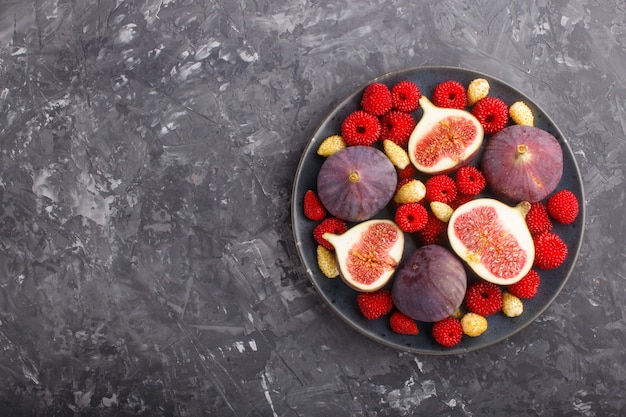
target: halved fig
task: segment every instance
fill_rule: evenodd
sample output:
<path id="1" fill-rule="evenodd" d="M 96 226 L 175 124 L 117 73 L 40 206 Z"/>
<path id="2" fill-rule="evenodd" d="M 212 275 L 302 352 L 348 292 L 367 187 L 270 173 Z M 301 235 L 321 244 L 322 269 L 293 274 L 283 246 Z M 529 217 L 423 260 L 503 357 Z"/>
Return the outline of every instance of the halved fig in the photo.
<path id="1" fill-rule="evenodd" d="M 481 162 L 484 174 L 491 191 L 499 197 L 515 202 L 526 201 L 532 203 L 542 200 L 555 190 L 561 179 L 563 172 L 563 162 L 562 149 L 556 138 L 548 132 L 534 126 L 512 125 L 493 135 L 485 147 Z"/>
<path id="2" fill-rule="evenodd" d="M 497 200 L 489 198 L 479 198 L 468 202 L 457 208 L 452 215 L 449 222 L 447 231 L 450 245 L 454 252 L 469 265 L 472 270 L 480 277 L 495 284 L 506 285 L 514 284 L 527 274 L 533 265 L 535 250 L 533 239 L 525 221 L 525 216 L 530 208 L 530 203 L 522 202 L 513 208 Z"/>
<path id="3" fill-rule="evenodd" d="M 422 117 L 411 134 L 408 145 L 408 153 L 411 160 L 416 169 L 424 173 L 431 174 L 447 173 L 461 166 L 469 163 L 476 155 L 481 146 L 484 136 L 484 131 L 482 125 L 470 112 L 460 109 L 443 108 L 435 106 L 423 95 L 419 101 L 424 112 Z"/>
<path id="4" fill-rule="evenodd" d="M 402 257 L 404 249 L 404 234 L 393 221 L 384 219 L 374 219 L 357 224 L 341 235 L 326 233 L 322 236 L 334 246 L 339 273 L 343 280 L 351 287 L 358 291 L 365 292 L 375 291 L 385 286 L 394 273 Z"/>
<path id="5" fill-rule="evenodd" d="M 325 208 L 334 216 L 347 221 L 357 222 L 370 219 L 386 206 L 393 196 L 397 185 L 397 174 L 395 168 L 389 159 L 382 151 L 370 146 L 349 146 L 335 153 L 325 160 L 318 174 L 317 185 L 318 195 Z"/>

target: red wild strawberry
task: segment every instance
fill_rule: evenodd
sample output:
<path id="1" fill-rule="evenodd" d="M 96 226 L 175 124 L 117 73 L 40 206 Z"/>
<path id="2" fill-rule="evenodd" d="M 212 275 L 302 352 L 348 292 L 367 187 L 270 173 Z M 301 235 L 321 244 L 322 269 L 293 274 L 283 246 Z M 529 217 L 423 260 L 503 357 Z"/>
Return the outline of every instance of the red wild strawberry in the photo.
<path id="1" fill-rule="evenodd" d="M 467 96 L 465 87 L 457 81 L 450 80 L 438 84 L 435 86 L 433 94 L 433 104 L 439 107 L 463 109 L 467 106 Z"/>
<path id="2" fill-rule="evenodd" d="M 454 347 L 462 340 L 463 330 L 460 320 L 454 317 L 448 317 L 444 319 L 434 323 L 432 327 L 432 334 L 436 342 L 445 347 Z"/>
<path id="3" fill-rule="evenodd" d="M 540 277 L 536 270 L 532 269 L 519 281 L 507 287 L 508 291 L 515 296 L 521 299 L 529 299 L 534 297 L 537 293 L 539 288 L 540 282 Z"/>
<path id="4" fill-rule="evenodd" d="M 458 192 L 466 195 L 475 196 L 482 192 L 486 185 L 486 180 L 482 172 L 476 166 L 464 166 L 457 170 L 455 181 Z"/>
<path id="5" fill-rule="evenodd" d="M 534 236 L 535 254 L 534 265 L 538 268 L 543 270 L 552 269 L 562 265 L 566 258 L 568 253 L 568 248 L 566 244 L 556 233 L 548 232 Z"/>
<path id="6" fill-rule="evenodd" d="M 330 217 L 323 220 L 313 229 L 313 234 L 315 239 L 317 243 L 330 250 L 334 250 L 333 245 L 322 237 L 326 233 L 330 233 L 339 235 L 347 231 L 348 228 L 346 223 L 344 221 L 334 217 Z"/>
<path id="7" fill-rule="evenodd" d="M 563 189 L 557 192 L 547 199 L 546 206 L 547 211 L 550 216 L 559 223 L 567 225 L 573 223 L 578 215 L 579 209 L 579 204 L 575 195 L 571 191 Z"/>
<path id="8" fill-rule="evenodd" d="M 418 335 L 419 331 L 417 324 L 415 320 L 399 311 L 394 311 L 390 318 L 390 326 L 393 331 L 400 334 L 413 335 Z"/>
<path id="9" fill-rule="evenodd" d="M 409 233 L 417 232 L 425 227 L 428 220 L 428 211 L 421 203 L 406 203 L 398 206 L 395 216 L 395 222 L 402 231 Z"/>
<path id="10" fill-rule="evenodd" d="M 361 102 L 361 107 L 367 112 L 377 116 L 381 116 L 389 111 L 392 107 L 392 96 L 388 87 L 382 83 L 376 82 L 367 86 L 364 91 Z"/>
<path id="11" fill-rule="evenodd" d="M 444 233 L 448 224 L 439 219 L 430 211 L 428 211 L 428 219 L 426 225 L 422 229 L 417 232 L 418 237 L 419 237 L 424 245 L 441 243 L 444 239 Z"/>
<path id="12" fill-rule="evenodd" d="M 478 101 L 474 106 L 471 113 L 478 119 L 483 127 L 485 134 L 495 134 L 504 128 L 508 122 L 509 113 L 508 110 L 508 105 L 498 98 L 488 96 Z"/>
<path id="13" fill-rule="evenodd" d="M 542 233 L 551 231 L 553 225 L 549 217 L 547 212 L 546 207 L 541 201 L 532 203 L 530 209 L 526 215 L 525 220 L 528 228 L 532 235 L 537 235 Z"/>
<path id="14" fill-rule="evenodd" d="M 362 110 L 357 110 L 346 117 L 341 126 L 341 135 L 348 146 L 361 145 L 368 146 L 373 144 L 379 139 L 381 128 L 378 118 L 375 116 Z"/>
<path id="15" fill-rule="evenodd" d="M 494 314 L 500 311 L 502 307 L 502 290 L 498 285 L 485 281 L 478 281 L 469 285 L 466 291 L 465 299 L 465 303 L 469 311 L 476 313 L 484 317 Z"/>
<path id="16" fill-rule="evenodd" d="M 474 196 L 463 194 L 458 193 L 454 201 L 448 204 L 454 209 L 455 209 L 466 203 L 470 201 L 474 198 Z"/>
<path id="17" fill-rule="evenodd" d="M 384 289 L 373 292 L 363 292 L 358 294 L 357 299 L 357 305 L 363 316 L 370 320 L 374 320 L 390 313 L 394 306 L 392 296 L 389 290 Z"/>
<path id="18" fill-rule="evenodd" d="M 305 217 L 310 220 L 317 221 L 324 219 L 326 216 L 326 211 L 324 207 L 316 193 L 312 190 L 308 190 L 304 195 L 303 204 L 303 209 Z"/>
<path id="19" fill-rule="evenodd" d="M 429 178 L 425 183 L 426 193 L 425 197 L 429 202 L 438 201 L 448 204 L 454 201 L 457 195 L 457 188 L 454 179 L 445 174 L 440 174 Z"/>
<path id="20" fill-rule="evenodd" d="M 392 87 L 391 91 L 392 101 L 392 105 L 394 109 L 404 112 L 411 112 L 416 111 L 419 107 L 419 100 L 421 97 L 421 92 L 418 86 L 414 83 L 407 80 L 399 82 Z"/>
<path id="21" fill-rule="evenodd" d="M 398 174 L 399 180 L 408 180 L 413 178 L 413 177 L 417 172 L 417 171 L 413 164 L 409 164 L 406 168 L 397 170 Z"/>
<path id="22" fill-rule="evenodd" d="M 380 137 L 381 140 L 389 139 L 398 145 L 403 147 L 407 145 L 411 134 L 416 125 L 416 121 L 410 113 L 406 113 L 394 110 L 393 110 L 380 117 L 381 130 Z"/>

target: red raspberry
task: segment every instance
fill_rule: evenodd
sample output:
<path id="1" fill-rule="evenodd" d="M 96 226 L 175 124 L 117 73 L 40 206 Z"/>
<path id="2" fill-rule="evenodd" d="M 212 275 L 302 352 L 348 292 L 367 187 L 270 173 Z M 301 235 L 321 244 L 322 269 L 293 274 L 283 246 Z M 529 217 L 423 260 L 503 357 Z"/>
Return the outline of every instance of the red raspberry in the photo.
<path id="1" fill-rule="evenodd" d="M 361 102 L 361 107 L 367 112 L 377 116 L 381 116 L 389 111 L 392 107 L 392 97 L 389 88 L 383 83 L 376 82 L 367 86 L 364 91 Z"/>
<path id="2" fill-rule="evenodd" d="M 457 188 L 454 179 L 445 174 L 440 174 L 429 178 L 424 184 L 426 191 L 426 199 L 431 202 L 436 201 L 442 202 L 447 204 L 453 202 L 457 195 Z"/>
<path id="3" fill-rule="evenodd" d="M 488 96 L 478 101 L 472 109 L 472 113 L 479 121 L 483 127 L 485 134 L 493 134 L 498 132 L 504 128 L 508 122 L 509 113 L 507 104 L 495 97 Z"/>
<path id="4" fill-rule="evenodd" d="M 413 335 L 417 335 L 419 332 L 416 321 L 415 320 L 399 311 L 394 311 L 390 318 L 390 326 L 393 331 L 400 334 Z"/>
<path id="5" fill-rule="evenodd" d="M 411 134 L 416 125 L 416 121 L 410 113 L 405 113 L 397 110 L 393 110 L 380 117 L 381 131 L 380 136 L 381 140 L 389 139 L 398 145 L 403 147 L 407 145 Z"/>
<path id="6" fill-rule="evenodd" d="M 551 231 L 553 225 L 550 219 L 545 205 L 541 202 L 536 202 L 531 204 L 530 211 L 526 214 L 525 219 L 527 226 L 532 235 L 537 235 L 542 233 Z"/>
<path id="7" fill-rule="evenodd" d="M 357 297 L 357 305 L 361 313 L 369 320 L 374 320 L 390 313 L 394 306 L 392 296 L 390 291 L 384 289 L 373 292 L 361 292 Z"/>
<path id="8" fill-rule="evenodd" d="M 414 179 L 413 177 L 407 177 L 405 178 L 401 178 L 403 179 L 399 180 L 396 186 L 395 194 L 396 193 L 397 193 L 402 186 L 406 185 L 406 184 Z"/>
<path id="9" fill-rule="evenodd" d="M 303 209 L 305 217 L 310 220 L 317 221 L 321 220 L 325 218 L 327 213 L 324 207 L 316 193 L 311 190 L 307 190 L 304 197 L 303 202 Z"/>
<path id="10" fill-rule="evenodd" d="M 486 180 L 482 172 L 476 166 L 464 166 L 457 170 L 455 183 L 459 193 L 472 196 L 476 196 L 483 191 L 486 185 Z"/>
<path id="11" fill-rule="evenodd" d="M 391 91 L 392 101 L 392 105 L 394 109 L 404 112 L 411 112 L 416 111 L 419 107 L 419 100 L 421 97 L 421 92 L 418 86 L 411 81 L 405 80 L 406 81 L 401 81 L 392 87 Z"/>
<path id="12" fill-rule="evenodd" d="M 540 277 L 536 270 L 532 269 L 519 281 L 507 287 L 508 291 L 515 296 L 521 299 L 528 299 L 532 298 L 537 294 L 540 283 Z"/>
<path id="13" fill-rule="evenodd" d="M 556 268 L 562 264 L 567 257 L 568 252 L 568 248 L 565 242 L 556 233 L 546 232 L 538 235 L 534 236 L 535 254 L 534 265 L 538 268 L 544 270 Z"/>
<path id="14" fill-rule="evenodd" d="M 377 141 L 380 135 L 381 127 L 377 117 L 363 110 L 357 110 L 346 117 L 341 127 L 341 135 L 348 146 L 359 145 L 363 145 L 367 146 L 371 145 Z"/>
<path id="15" fill-rule="evenodd" d="M 447 228 L 447 224 L 439 219 L 430 211 L 428 211 L 428 219 L 426 225 L 421 230 L 417 232 L 418 236 L 421 240 L 424 245 L 441 243 L 444 239 L 443 235 Z"/>
<path id="16" fill-rule="evenodd" d="M 471 311 L 484 317 L 497 313 L 501 310 L 503 302 L 502 290 L 498 285 L 485 281 L 478 281 L 469 285 L 466 291 L 465 298 L 465 303 L 470 312 Z"/>
<path id="17" fill-rule="evenodd" d="M 426 226 L 428 219 L 428 212 L 426 208 L 419 203 L 408 203 L 399 205 L 396 211 L 395 218 L 396 223 L 401 230 L 408 233 L 412 233 L 421 230 Z"/>
<path id="18" fill-rule="evenodd" d="M 432 327 L 432 334 L 436 342 L 445 347 L 454 347 L 461 341 L 463 334 L 462 326 L 460 320 L 454 317 L 449 317 L 434 323 Z"/>
<path id="19" fill-rule="evenodd" d="M 468 202 L 472 200 L 473 200 L 474 196 L 463 194 L 458 193 L 457 196 L 454 201 L 449 204 L 453 209 L 455 209 Z"/>
<path id="20" fill-rule="evenodd" d="M 467 106 L 467 99 L 465 86 L 456 81 L 451 80 L 440 83 L 435 86 L 433 94 L 433 104 L 439 107 L 463 109 Z"/>
<path id="21" fill-rule="evenodd" d="M 401 180 L 405 180 L 412 179 L 417 172 L 416 168 L 412 164 L 408 164 L 406 168 L 397 170 L 399 179 Z"/>
<path id="22" fill-rule="evenodd" d="M 317 243 L 330 250 L 335 250 L 332 244 L 322 237 L 326 232 L 339 235 L 347 231 L 347 225 L 344 221 L 334 217 L 330 217 L 325 219 L 321 222 L 314 228 L 313 233 L 315 239 Z"/>
<path id="23" fill-rule="evenodd" d="M 550 216 L 559 223 L 567 225 L 573 223 L 579 212 L 579 204 L 575 195 L 570 190 L 560 190 L 547 199 L 546 206 L 547 211 Z"/>

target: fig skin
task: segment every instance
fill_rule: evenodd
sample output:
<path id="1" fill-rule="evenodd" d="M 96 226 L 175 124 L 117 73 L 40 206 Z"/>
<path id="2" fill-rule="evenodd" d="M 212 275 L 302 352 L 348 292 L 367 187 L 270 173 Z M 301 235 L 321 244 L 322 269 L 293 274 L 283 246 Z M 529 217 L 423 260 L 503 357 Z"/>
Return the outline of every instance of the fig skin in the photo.
<path id="1" fill-rule="evenodd" d="M 425 245 L 415 250 L 402 264 L 395 274 L 392 289 L 392 297 L 396 308 L 413 319 L 425 322 L 435 322 L 443 319 L 453 314 L 461 306 L 467 287 L 467 276 L 463 264 L 452 252 L 440 245 Z"/>
<path id="2" fill-rule="evenodd" d="M 517 125 L 511 125 L 493 135 L 485 147 L 481 164 L 489 188 L 496 196 L 514 203 L 525 201 L 532 203 L 541 201 L 555 190 L 559 183 L 563 174 L 563 161 L 562 148 L 554 136 L 542 129 L 533 126 Z"/>
<path id="3" fill-rule="evenodd" d="M 319 198 L 326 209 L 334 216 L 347 221 L 354 222 L 364 221 L 372 218 L 386 206 L 393 197 L 397 183 L 397 175 L 395 167 L 383 152 L 373 147 L 367 146 L 351 146 L 337 152 L 326 159 L 320 169 L 317 180 L 317 189 Z"/>

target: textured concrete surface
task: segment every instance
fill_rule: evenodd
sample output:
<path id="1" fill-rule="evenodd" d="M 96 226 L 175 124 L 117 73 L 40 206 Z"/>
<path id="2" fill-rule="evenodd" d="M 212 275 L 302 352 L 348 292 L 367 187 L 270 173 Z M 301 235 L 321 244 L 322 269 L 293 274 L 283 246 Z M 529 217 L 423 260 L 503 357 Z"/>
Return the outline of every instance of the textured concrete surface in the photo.
<path id="1" fill-rule="evenodd" d="M 341 1 L 28 0 L 0 2 L 0 414 L 8 416 L 419 416 L 617 416 L 626 414 L 626 323 L 622 306 L 626 299 L 626 259 L 623 212 L 626 147 L 626 8 L 622 0 L 524 1 Z M 367 81 L 386 72 L 421 65 L 450 65 L 483 71 L 512 84 L 544 107 L 569 139 L 581 169 L 587 199 L 586 235 L 577 266 L 565 289 L 538 321 L 501 344 L 463 356 L 434 357 L 401 353 L 364 338 L 339 320 L 312 290 L 295 250 L 288 207 L 297 161 L 307 141 L 332 105 Z"/>

